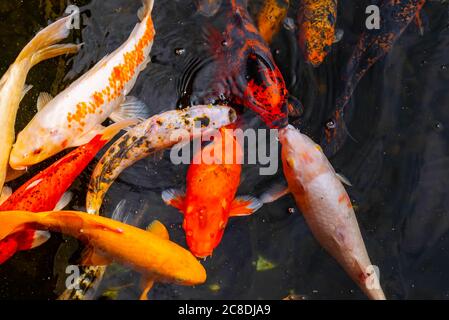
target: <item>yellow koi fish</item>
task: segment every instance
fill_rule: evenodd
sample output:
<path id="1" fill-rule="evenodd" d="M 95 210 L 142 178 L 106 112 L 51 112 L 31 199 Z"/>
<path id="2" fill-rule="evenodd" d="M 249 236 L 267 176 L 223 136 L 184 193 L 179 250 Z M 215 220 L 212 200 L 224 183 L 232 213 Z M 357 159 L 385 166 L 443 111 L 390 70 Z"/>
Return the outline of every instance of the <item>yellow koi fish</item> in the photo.
<path id="1" fill-rule="evenodd" d="M 157 222 L 153 223 L 147 231 L 108 218 L 75 211 L 57 211 L 38 213 L 34 213 L 23 211 L 6 211 L 0 213 L 0 242 L 4 242 L 30 227 L 39 230 L 45 230 L 59 232 L 72 236 L 84 242 L 87 246 L 83 256 L 83 263 L 91 265 L 106 265 L 112 262 L 116 262 L 127 266 L 141 273 L 147 284 L 146 288 L 141 298 L 145 298 L 147 292 L 155 280 L 163 282 L 171 282 L 181 285 L 196 285 L 206 282 L 206 270 L 190 252 L 168 239 L 168 233 L 164 226 Z"/>
<path id="2" fill-rule="evenodd" d="M 139 74 L 149 62 L 149 54 L 151 50 L 155 33 L 151 14 L 154 0 L 144 0 L 144 8 L 138 12 L 142 22 L 137 24 L 127 41 L 111 54 L 106 56 L 90 70 L 65 90 L 53 98 L 47 94 L 41 94 L 38 100 L 38 112 L 24 130 L 20 132 L 11 152 L 10 164 L 13 169 L 22 169 L 42 161 L 54 155 L 67 148 L 79 146 L 88 142 L 103 129 L 100 124 L 110 116 L 113 120 L 136 117 L 136 113 L 142 110 L 142 104 L 134 99 L 125 100 L 126 96 L 133 87 Z"/>
<path id="3" fill-rule="evenodd" d="M 60 55 L 77 52 L 79 47 L 73 44 L 69 44 L 57 45 L 56 43 L 64 39 L 69 35 L 72 16 L 68 16 L 57 21 L 47 27 L 38 33 L 24 48 L 19 55 L 0 80 L 0 140 L 1 144 L 0 161 L 0 192 L 2 189 L 9 169 L 8 166 L 11 148 L 14 142 L 15 134 L 14 130 L 16 117 L 20 102 L 31 87 L 25 84 L 28 73 L 32 67 L 44 60 L 52 58 Z"/>

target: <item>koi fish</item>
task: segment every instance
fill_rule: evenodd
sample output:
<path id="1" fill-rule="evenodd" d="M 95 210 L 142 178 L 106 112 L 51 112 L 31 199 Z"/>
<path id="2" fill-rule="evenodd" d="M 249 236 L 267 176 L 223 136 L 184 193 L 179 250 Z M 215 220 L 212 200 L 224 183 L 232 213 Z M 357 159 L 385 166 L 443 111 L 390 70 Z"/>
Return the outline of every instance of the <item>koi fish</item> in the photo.
<path id="1" fill-rule="evenodd" d="M 74 150 L 46 169 L 39 173 L 18 189 L 4 202 L 0 206 L 0 211 L 5 211 L 20 210 L 32 212 L 39 212 L 62 209 L 67 205 L 70 200 L 70 196 L 65 192 L 107 142 L 118 133 L 121 129 L 133 124 L 133 120 L 126 120 L 108 127 L 102 133 L 98 135 L 89 143 Z M 50 238 L 50 234 L 46 231 L 37 231 L 33 229 L 26 229 L 19 233 L 16 233 L 15 238 L 10 237 L 8 242 L 0 243 L 0 264 L 11 258 L 18 251 L 28 250 L 36 247 L 44 243 Z"/>
<path id="2" fill-rule="evenodd" d="M 265 0 L 263 6 L 258 15 L 257 22 L 258 29 L 263 39 L 269 44 L 271 43 L 272 39 L 279 31 L 281 24 L 284 20 L 287 14 L 290 2 L 290 0 Z M 281 2 L 282 4 L 278 3 Z"/>
<path id="3" fill-rule="evenodd" d="M 162 198 L 165 203 L 180 210 L 184 216 L 183 229 L 184 227 L 188 247 L 195 256 L 202 258 L 212 255 L 213 250 L 217 247 L 221 240 L 229 218 L 232 217 L 249 215 L 258 210 L 262 205 L 258 199 L 248 196 L 234 198 L 240 183 L 241 167 L 243 152 L 242 148 L 230 129 L 221 128 L 218 136 L 214 137 L 214 142 L 206 146 L 196 154 L 193 162 L 189 167 L 187 175 L 187 189 L 185 193 L 174 189 L 163 191 Z M 228 150 L 233 150 L 232 158 L 227 154 Z"/>
<path id="4" fill-rule="evenodd" d="M 190 252 L 173 242 L 166 239 L 166 235 L 161 235 L 160 227 L 156 226 L 156 231 L 150 232 L 108 218 L 75 211 L 57 211 L 38 213 L 34 213 L 23 211 L 0 212 L 0 241 L 4 241 L 29 228 L 59 232 L 72 236 L 84 242 L 87 246 L 83 254 L 85 264 L 98 265 L 103 265 L 115 262 L 125 265 L 141 273 L 144 278 L 153 280 L 172 282 L 181 285 L 196 285 L 206 282 L 206 272 L 204 268 Z"/>
<path id="5" fill-rule="evenodd" d="M 279 136 L 282 147 L 282 158 L 284 174 L 288 184 L 288 189 L 294 195 L 295 200 L 314 236 L 329 254 L 335 258 L 348 274 L 371 299 L 385 299 L 379 280 L 370 261 L 357 221 L 351 201 L 339 178 L 319 146 L 292 126 L 280 130 Z M 261 199 L 267 198 L 263 195 Z"/>
<path id="6" fill-rule="evenodd" d="M 376 30 L 369 32 L 364 32 L 361 36 L 356 46 L 342 77 L 342 82 L 345 86 L 336 101 L 335 110 L 327 122 L 324 128 L 323 140 L 321 144 L 327 156 L 331 156 L 335 154 L 344 142 L 348 134 L 344 120 L 346 107 L 352 96 L 359 82 L 370 68 L 378 61 L 387 55 L 397 41 L 408 26 L 419 14 L 426 0 L 384 0 L 380 7 L 380 15 L 383 21 L 380 30 Z"/>
<path id="7" fill-rule="evenodd" d="M 14 62 L 5 73 L 0 80 L 0 128 L 0 139 L 2 147 L 0 154 L 0 192 L 2 189 L 6 178 L 10 153 L 15 138 L 15 134 L 14 130 L 16 117 L 20 102 L 25 95 L 32 87 L 25 84 L 28 73 L 32 67 L 41 62 L 48 59 L 65 54 L 78 52 L 79 46 L 74 44 L 69 44 L 57 45 L 57 43 L 66 38 L 69 34 L 70 30 L 68 26 L 73 16 L 68 16 L 53 23 L 42 30 L 25 46 Z"/>
<path id="8" fill-rule="evenodd" d="M 337 0 L 302 0 L 300 3 L 297 20 L 298 22 L 298 42 L 301 49 L 306 60 L 316 67 L 322 63 L 330 50 L 333 43 L 336 42 L 335 29 L 337 18 Z"/>
<path id="9" fill-rule="evenodd" d="M 223 95 L 227 97 L 233 105 L 243 106 L 249 108 L 258 114 L 269 128 L 282 128 L 288 124 L 288 92 L 282 75 L 275 63 L 270 50 L 255 26 L 246 8 L 246 1 L 240 1 L 232 0 L 227 15 L 226 28 L 223 33 L 211 27 L 209 31 L 208 40 L 211 45 L 214 59 L 217 64 L 217 74 L 214 83 L 214 94 Z M 224 87 L 227 92 L 221 92 Z M 244 2 L 242 4 L 236 2 Z"/>
<path id="10" fill-rule="evenodd" d="M 94 214 L 98 214 L 105 195 L 111 185 L 122 171 L 136 162 L 157 152 L 171 147 L 180 142 L 176 133 L 186 134 L 189 139 L 195 137 L 208 129 L 217 129 L 234 122 L 237 117 L 235 112 L 232 108 L 224 106 L 196 106 L 196 107 L 179 110 L 172 110 L 152 117 L 136 126 L 130 130 L 113 144 L 104 155 L 97 165 L 92 175 L 87 194 L 86 203 L 87 212 Z M 195 128 L 200 121 L 201 127 Z M 194 128 L 198 129 L 197 134 Z M 188 138 L 182 135 L 183 139 Z"/>
<path id="11" fill-rule="evenodd" d="M 153 5 L 153 0 L 144 0 L 144 8 L 138 12 L 142 22 L 136 25 L 128 40 L 111 54 L 105 57 L 91 69 L 62 92 L 53 98 L 47 94 L 42 94 L 38 102 L 38 112 L 24 130 L 20 132 L 11 152 L 10 164 L 13 169 L 21 169 L 40 162 L 70 147 L 76 147 L 87 143 L 104 128 L 100 124 L 110 117 L 114 120 L 120 120 L 126 118 L 137 118 L 136 114 L 140 114 L 144 108 L 141 103 L 132 98 L 125 101 L 125 97 L 133 87 L 139 74 L 150 61 L 149 55 L 155 34 L 151 13 Z"/>
<path id="12" fill-rule="evenodd" d="M 222 0 L 195 0 L 195 3 L 197 7 L 198 12 L 207 17 L 211 17 L 215 15 L 219 10 L 221 6 L 222 2 Z"/>

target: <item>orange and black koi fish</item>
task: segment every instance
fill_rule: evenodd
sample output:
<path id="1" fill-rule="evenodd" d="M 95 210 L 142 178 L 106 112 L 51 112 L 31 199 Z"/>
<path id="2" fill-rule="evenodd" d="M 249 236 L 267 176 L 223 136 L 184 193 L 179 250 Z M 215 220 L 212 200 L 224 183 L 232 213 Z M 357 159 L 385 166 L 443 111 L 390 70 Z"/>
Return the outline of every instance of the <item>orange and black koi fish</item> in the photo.
<path id="1" fill-rule="evenodd" d="M 382 21 L 380 30 L 367 31 L 362 34 L 345 70 L 342 79 L 344 84 L 344 88 L 336 101 L 335 110 L 325 126 L 324 139 L 321 144 L 327 156 L 332 156 L 342 145 L 348 134 L 344 122 L 345 108 L 350 100 L 357 85 L 362 78 L 371 67 L 388 53 L 410 23 L 418 16 L 420 11 L 425 3 L 425 0 L 384 0 L 380 7 L 380 14 Z"/>
<path id="2" fill-rule="evenodd" d="M 337 18 L 337 0 L 302 0 L 298 12 L 298 41 L 301 49 L 306 60 L 314 66 L 320 65 L 324 60 L 330 50 L 332 44 L 336 41 L 335 36 L 335 29 Z"/>
<path id="3" fill-rule="evenodd" d="M 217 73 L 213 89 L 226 96 L 233 104 L 247 107 L 259 114 L 259 115 L 269 128 L 281 128 L 286 126 L 288 122 L 288 92 L 282 75 L 275 63 L 269 48 L 261 36 L 253 22 L 246 8 L 246 1 L 231 0 L 227 6 L 226 23 L 226 28 L 223 33 L 212 27 L 209 31 L 209 40 L 217 65 Z"/>

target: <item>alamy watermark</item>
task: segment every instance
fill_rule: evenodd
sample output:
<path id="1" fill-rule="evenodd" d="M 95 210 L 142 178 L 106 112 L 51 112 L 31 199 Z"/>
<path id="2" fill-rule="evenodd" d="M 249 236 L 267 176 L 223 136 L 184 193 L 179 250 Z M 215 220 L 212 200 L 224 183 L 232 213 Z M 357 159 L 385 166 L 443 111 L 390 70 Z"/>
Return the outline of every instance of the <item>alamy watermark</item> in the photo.
<path id="1" fill-rule="evenodd" d="M 278 134 L 278 130 L 274 129 L 230 129 L 216 130 L 212 129 L 202 132 L 200 127 L 193 127 L 193 136 L 198 138 L 190 140 L 191 133 L 186 130 L 176 130 L 170 135 L 170 140 L 179 142 L 171 149 L 170 156 L 171 162 L 176 165 L 183 164 L 223 164 L 227 165 L 238 164 L 261 165 L 259 171 L 260 175 L 273 175 L 277 173 L 279 165 L 279 158 L 278 153 L 279 149 Z M 211 143 L 203 148 L 202 145 L 206 143 Z"/>

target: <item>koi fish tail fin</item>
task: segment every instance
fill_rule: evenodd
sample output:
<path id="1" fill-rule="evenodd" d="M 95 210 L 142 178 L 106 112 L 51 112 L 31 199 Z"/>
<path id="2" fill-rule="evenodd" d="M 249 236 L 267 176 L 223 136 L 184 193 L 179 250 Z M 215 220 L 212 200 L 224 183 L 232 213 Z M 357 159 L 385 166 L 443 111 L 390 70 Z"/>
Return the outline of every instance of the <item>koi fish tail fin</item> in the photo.
<path id="1" fill-rule="evenodd" d="M 71 22 L 76 12 L 73 13 L 73 14 L 58 20 L 37 33 L 35 37 L 26 45 L 17 58 L 16 63 L 25 59 L 31 59 L 31 67 L 42 61 L 59 55 L 77 52 L 80 46 L 72 44 L 54 45 L 58 42 L 68 37 L 71 27 Z"/>
<path id="2" fill-rule="evenodd" d="M 39 214 L 34 215 L 28 212 L 20 211 L 4 211 L 0 213 L 0 241 L 4 241 L 7 237 L 19 232 L 26 230 L 30 225 L 38 223 Z"/>
<path id="3" fill-rule="evenodd" d="M 32 213 L 18 211 L 10 212 L 4 211 L 6 212 L 1 212 L 0 219 L 0 265 L 9 259 L 18 251 L 27 250 L 32 249 L 46 242 L 50 238 L 50 234 L 46 231 L 37 231 L 30 227 L 38 225 L 38 213 L 35 217 Z"/>
<path id="4" fill-rule="evenodd" d="M 154 0 L 142 0 L 143 4 L 143 6 L 139 9 L 138 14 L 139 19 L 142 20 L 148 15 L 151 14 L 153 8 L 154 2 Z"/>
<path id="5" fill-rule="evenodd" d="M 43 61 L 46 60 L 62 55 L 69 54 L 73 54 L 78 52 L 82 45 L 80 43 L 79 45 L 73 44 L 61 44 L 59 45 L 53 45 L 40 50 L 33 55 L 31 61 L 31 66 L 34 66 Z"/>

